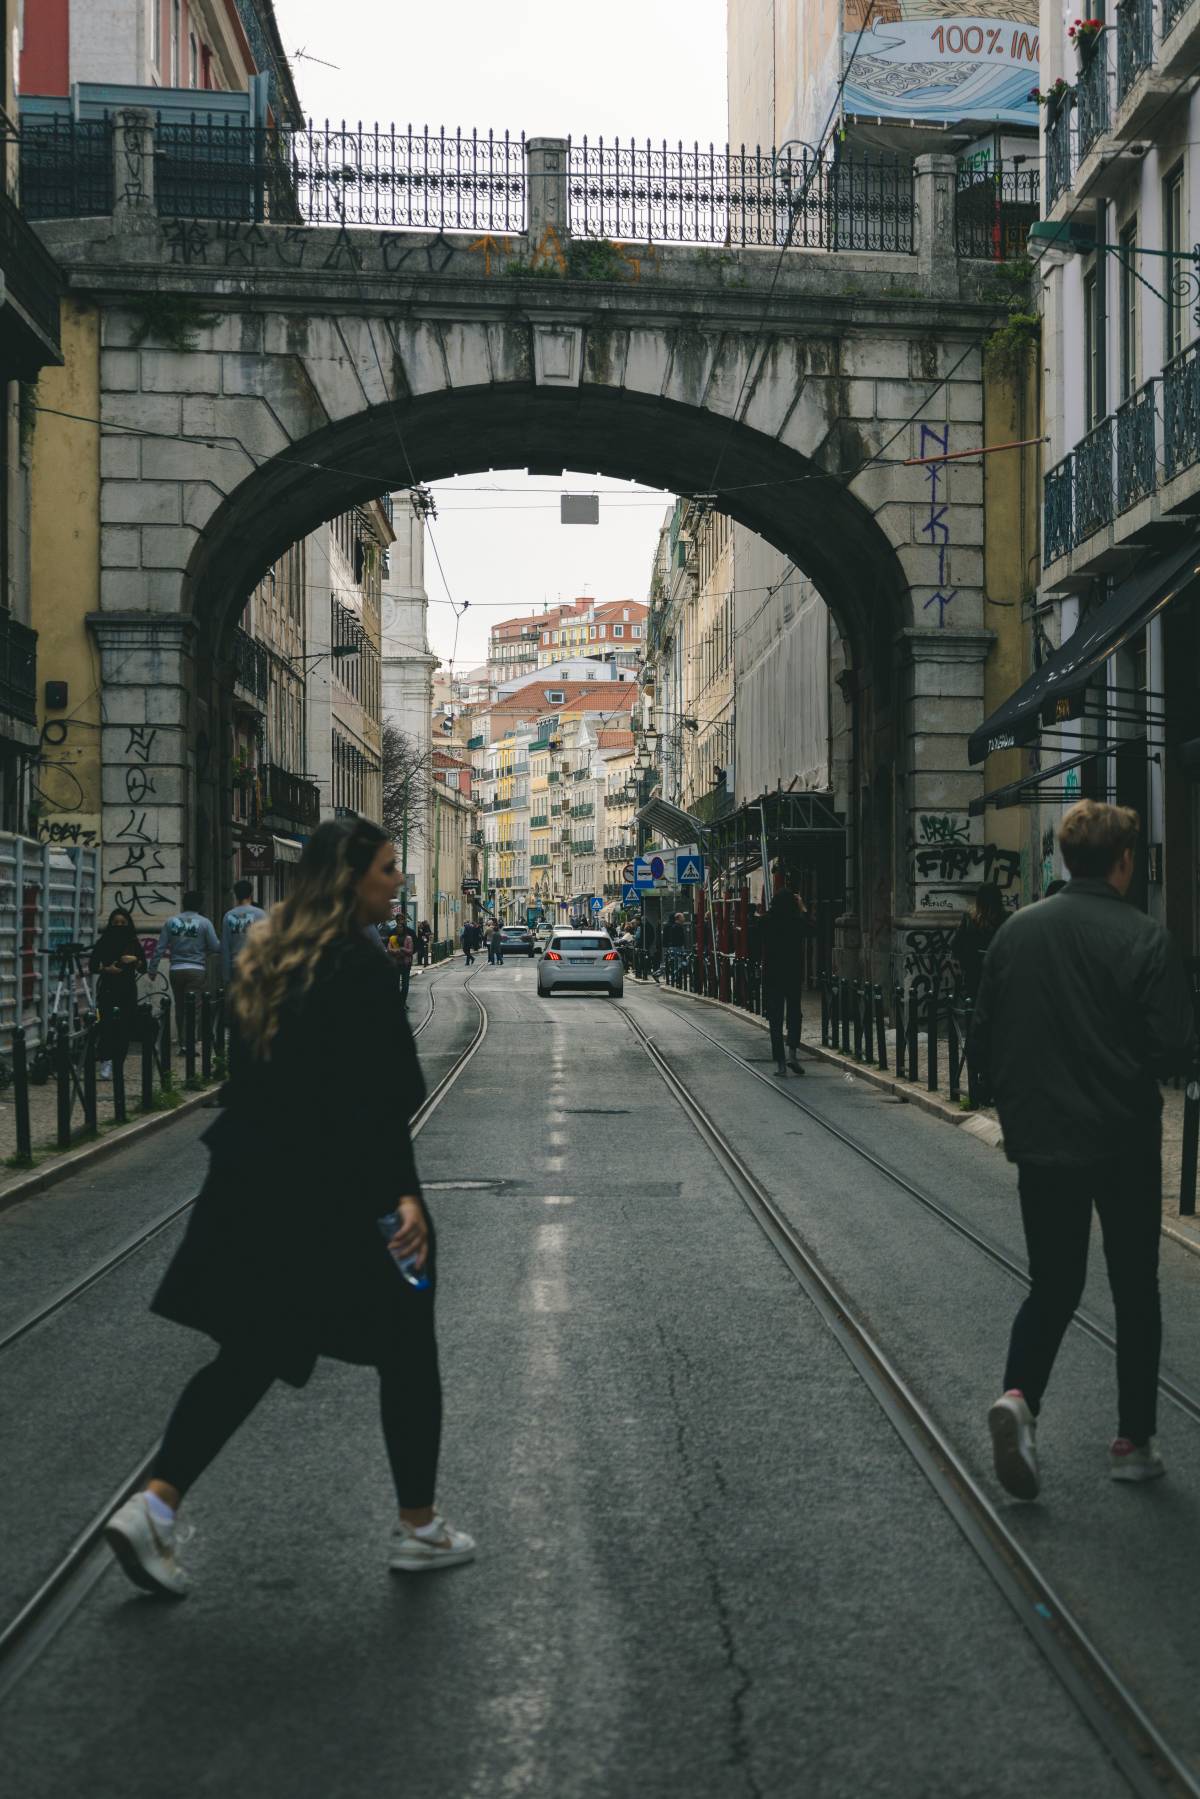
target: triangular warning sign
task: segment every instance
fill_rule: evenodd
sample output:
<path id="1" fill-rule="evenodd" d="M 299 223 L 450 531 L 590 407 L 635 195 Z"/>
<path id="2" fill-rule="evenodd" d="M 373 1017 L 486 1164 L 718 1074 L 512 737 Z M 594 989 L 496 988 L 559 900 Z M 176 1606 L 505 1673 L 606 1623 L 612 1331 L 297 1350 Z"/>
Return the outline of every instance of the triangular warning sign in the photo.
<path id="1" fill-rule="evenodd" d="M 677 878 L 682 881 L 690 881 L 694 882 L 699 880 L 699 869 L 694 861 L 690 860 L 684 862 Z"/>

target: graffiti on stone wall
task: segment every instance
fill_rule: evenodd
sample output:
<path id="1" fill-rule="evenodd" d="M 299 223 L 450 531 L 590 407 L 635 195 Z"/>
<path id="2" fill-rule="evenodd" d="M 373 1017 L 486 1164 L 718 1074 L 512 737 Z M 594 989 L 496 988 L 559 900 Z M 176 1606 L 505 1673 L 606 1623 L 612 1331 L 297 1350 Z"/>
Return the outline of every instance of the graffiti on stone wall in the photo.
<path id="1" fill-rule="evenodd" d="M 956 926 L 936 926 L 910 929 L 904 932 L 901 945 L 902 985 L 920 994 L 935 989 L 953 995 L 957 993 L 958 972 L 951 960 L 951 948 Z"/>
<path id="2" fill-rule="evenodd" d="M 945 474 L 945 463 L 934 461 L 927 466 L 925 472 L 929 487 L 928 514 L 919 528 L 937 554 L 937 589 L 924 603 L 924 611 L 937 606 L 937 627 L 945 628 L 947 609 L 957 595 L 957 589 L 947 589 L 947 565 L 950 543 L 948 519 L 949 505 L 943 500 L 941 484 Z M 921 423 L 919 457 L 948 455 L 950 428 L 948 423 L 940 427 Z"/>
<path id="3" fill-rule="evenodd" d="M 100 841 L 100 819 L 96 816 L 42 818 L 38 824 L 38 839 L 40 843 L 63 847 L 94 847 Z"/>
<path id="4" fill-rule="evenodd" d="M 918 814 L 915 831 L 909 840 L 910 872 L 917 909 L 965 911 L 977 886 L 990 882 L 998 886 L 1007 907 L 1015 909 L 1020 896 L 1021 852 L 970 840 L 970 820 L 965 813 Z"/>
<path id="5" fill-rule="evenodd" d="M 156 795 L 156 744 L 163 731 L 160 726 L 127 726 L 122 776 L 129 814 L 111 836 L 118 851 L 106 872 L 106 883 L 113 887 L 112 904 L 128 911 L 136 919 L 139 914 L 151 917 L 175 906 L 175 897 L 162 889 L 169 884 L 170 871 L 158 841 L 156 812 L 144 804 Z"/>

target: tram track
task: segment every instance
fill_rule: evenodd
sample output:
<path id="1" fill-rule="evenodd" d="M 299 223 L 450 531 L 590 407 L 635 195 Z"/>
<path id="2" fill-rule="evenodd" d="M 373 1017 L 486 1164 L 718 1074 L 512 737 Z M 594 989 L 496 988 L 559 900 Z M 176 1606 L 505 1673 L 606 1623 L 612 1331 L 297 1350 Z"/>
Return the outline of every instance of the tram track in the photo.
<path id="1" fill-rule="evenodd" d="M 790 1089 L 766 1075 L 692 1019 L 680 1012 L 672 1014 L 776 1096 L 798 1110 L 996 1265 L 1027 1291 L 1031 1283 L 1026 1269 L 1002 1247 L 933 1196 L 916 1185 Z M 1200 1399 L 1170 1377 L 1160 1373 L 1159 1393 L 1194 1423 L 1200 1424 Z M 1076 1311 L 1071 1325 L 1116 1356 L 1116 1337 L 1105 1325 L 1081 1308 Z"/>
<path id="2" fill-rule="evenodd" d="M 714 1157 L 736 1193 L 833 1335 L 962 1535 L 1136 1795 L 1161 1799 L 1163 1794 L 1200 1799 L 1200 1780 L 1172 1747 L 1125 1680 L 1004 1521 L 951 1442 L 859 1316 L 839 1283 L 828 1273 L 721 1130 L 714 1123 L 632 1011 L 617 1006 L 648 1059 Z"/>
<path id="3" fill-rule="evenodd" d="M 0 1632 L 0 1705 L 83 1603 L 112 1561 L 101 1532 L 110 1514 L 146 1481 L 157 1447 L 157 1442 L 139 1461 L 101 1508 L 90 1518 L 42 1581 Z M 479 1014 L 470 1040 L 412 1117 L 409 1128 L 411 1138 L 418 1136 L 480 1049 L 488 1033 L 488 1010 L 474 989 L 472 975 L 463 984 Z M 0 1340 L 0 1351 L 119 1264 L 112 1257 L 79 1282 Z M 124 1246 L 119 1259 L 125 1260 L 194 1203 L 191 1198 L 154 1223 L 142 1237 Z M 433 1003 L 414 1036 L 428 1023 L 433 1011 Z"/>

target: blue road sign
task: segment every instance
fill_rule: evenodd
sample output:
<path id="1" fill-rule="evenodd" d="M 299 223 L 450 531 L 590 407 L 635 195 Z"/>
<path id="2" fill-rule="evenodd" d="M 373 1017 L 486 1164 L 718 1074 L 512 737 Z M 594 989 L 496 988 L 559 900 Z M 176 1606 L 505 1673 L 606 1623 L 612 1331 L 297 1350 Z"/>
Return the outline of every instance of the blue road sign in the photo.
<path id="1" fill-rule="evenodd" d="M 594 913 L 599 913 L 603 908 L 603 899 L 599 896 L 593 896 L 591 900 L 591 908 Z"/>
<path id="2" fill-rule="evenodd" d="M 635 858 L 633 865 L 633 885 L 638 888 L 648 888 L 653 887 L 655 879 L 649 858 Z"/>
<path id="3" fill-rule="evenodd" d="M 626 885 L 622 891 L 622 906 L 627 907 L 640 906 L 642 896 L 640 891 L 635 885 Z"/>
<path id="4" fill-rule="evenodd" d="M 704 883 L 704 860 L 701 855 L 681 855 L 677 857 L 676 880 L 678 885 Z"/>
<path id="5" fill-rule="evenodd" d="M 651 873 L 656 880 L 664 878 L 666 871 L 666 866 L 663 856 L 655 855 L 650 860 L 650 869 Z"/>

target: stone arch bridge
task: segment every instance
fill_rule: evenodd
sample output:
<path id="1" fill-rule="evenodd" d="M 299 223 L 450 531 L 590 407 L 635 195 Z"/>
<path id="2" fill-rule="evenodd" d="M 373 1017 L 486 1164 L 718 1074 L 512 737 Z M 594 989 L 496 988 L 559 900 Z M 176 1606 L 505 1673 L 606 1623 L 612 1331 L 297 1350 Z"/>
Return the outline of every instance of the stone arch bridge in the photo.
<path id="1" fill-rule="evenodd" d="M 579 254 L 562 141 L 529 142 L 521 231 L 418 229 L 221 217 L 156 204 L 153 115 L 122 114 L 113 129 L 117 179 L 110 213 L 40 225 L 74 296 L 100 310 L 101 557 L 99 610 L 90 616 L 104 687 L 102 839 L 106 887 L 131 892 L 148 923 L 189 884 L 216 891 L 228 870 L 230 634 L 253 584 L 286 546 L 344 508 L 389 489 L 490 468 L 585 469 L 686 493 L 715 493 L 717 506 L 788 554 L 821 590 L 846 645 L 854 763 L 850 882 L 879 974 L 912 901 L 900 853 L 915 814 L 965 806 L 980 784 L 967 765 L 966 736 L 982 717 L 985 656 L 982 475 L 978 465 L 901 466 L 903 458 L 976 446 L 983 430 L 982 338 L 996 323 L 999 294 L 989 265 L 956 254 L 953 160 L 920 159 L 886 249 L 743 247 L 728 224 L 721 244 L 595 239 Z M 145 880 L 123 834 L 136 800 Z"/>

